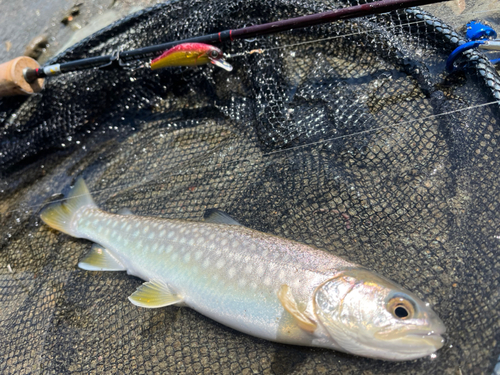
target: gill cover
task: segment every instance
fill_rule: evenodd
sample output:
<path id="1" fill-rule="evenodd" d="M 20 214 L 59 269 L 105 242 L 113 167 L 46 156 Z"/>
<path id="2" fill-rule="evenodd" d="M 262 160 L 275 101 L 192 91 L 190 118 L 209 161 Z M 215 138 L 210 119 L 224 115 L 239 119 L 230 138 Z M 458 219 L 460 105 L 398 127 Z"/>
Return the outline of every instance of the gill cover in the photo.
<path id="1" fill-rule="evenodd" d="M 351 269 L 326 282 L 317 289 L 314 298 L 316 315 L 320 323 L 330 336 L 333 348 L 353 354 L 385 360 L 398 361 L 409 360 L 429 355 L 442 347 L 443 341 L 441 334 L 445 332 L 445 327 L 437 315 L 424 303 L 415 296 L 395 283 L 365 269 Z"/>

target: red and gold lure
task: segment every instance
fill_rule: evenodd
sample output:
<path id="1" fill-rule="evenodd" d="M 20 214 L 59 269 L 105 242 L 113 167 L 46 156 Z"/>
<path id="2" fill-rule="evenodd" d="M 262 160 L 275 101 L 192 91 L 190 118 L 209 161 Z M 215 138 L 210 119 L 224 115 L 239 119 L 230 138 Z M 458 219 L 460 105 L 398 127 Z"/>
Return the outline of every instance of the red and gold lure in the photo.
<path id="1" fill-rule="evenodd" d="M 228 71 L 230 71 L 234 68 L 224 60 L 223 52 L 219 49 L 211 45 L 200 43 L 182 43 L 166 51 L 160 56 L 152 60 L 150 64 L 152 70 L 154 70 L 166 67 L 187 66 L 196 66 L 211 63 Z"/>

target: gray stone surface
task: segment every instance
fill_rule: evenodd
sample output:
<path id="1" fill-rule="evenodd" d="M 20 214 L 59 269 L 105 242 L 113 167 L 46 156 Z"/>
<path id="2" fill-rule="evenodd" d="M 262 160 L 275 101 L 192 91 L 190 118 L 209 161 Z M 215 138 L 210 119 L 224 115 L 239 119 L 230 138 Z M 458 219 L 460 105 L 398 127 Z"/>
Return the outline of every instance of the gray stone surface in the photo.
<path id="1" fill-rule="evenodd" d="M 68 42 L 75 42 L 106 26 L 114 21 L 140 9 L 162 2 L 157 0 L 85 0 L 81 1 L 73 0 L 40 0 L 36 1 L 28 0 L 0 0 L 0 62 L 4 62 L 23 54 L 26 47 L 36 36 L 44 34 L 49 35 L 49 45 L 46 53 L 42 56 L 41 61 L 58 52 L 64 47 L 69 47 Z M 75 4 L 79 4 L 79 13 L 65 26 L 61 21 Z"/>

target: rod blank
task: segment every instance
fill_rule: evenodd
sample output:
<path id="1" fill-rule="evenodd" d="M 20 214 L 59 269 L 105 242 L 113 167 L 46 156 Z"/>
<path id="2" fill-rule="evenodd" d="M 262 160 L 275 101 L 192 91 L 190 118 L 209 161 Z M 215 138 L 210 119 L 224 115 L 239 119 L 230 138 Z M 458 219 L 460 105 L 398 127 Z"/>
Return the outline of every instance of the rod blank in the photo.
<path id="1" fill-rule="evenodd" d="M 26 77 L 30 79 L 40 78 L 75 71 L 99 67 L 117 60 L 124 62 L 160 56 L 162 52 L 182 43 L 202 43 L 213 44 L 240 39 L 246 39 L 301 28 L 328 23 L 338 20 L 347 19 L 389 12 L 394 10 L 416 6 L 443 2 L 448 0 L 382 0 L 310 15 L 309 15 L 231 30 L 227 30 L 216 33 L 191 38 L 137 49 L 129 51 L 120 52 L 119 56 L 109 55 L 86 58 L 65 63 L 57 64 L 57 69 L 52 69 L 55 65 L 37 69 L 26 73 Z"/>

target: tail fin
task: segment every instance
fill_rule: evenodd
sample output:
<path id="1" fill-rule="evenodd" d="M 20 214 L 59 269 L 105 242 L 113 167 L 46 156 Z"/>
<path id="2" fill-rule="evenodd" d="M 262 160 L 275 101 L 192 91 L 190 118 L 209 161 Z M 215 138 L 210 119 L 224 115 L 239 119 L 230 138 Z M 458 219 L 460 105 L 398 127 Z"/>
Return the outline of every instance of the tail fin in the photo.
<path id="1" fill-rule="evenodd" d="M 97 208 L 97 206 L 93 200 L 84 182 L 83 178 L 78 178 L 73 189 L 65 200 L 60 202 L 56 202 L 43 209 L 40 215 L 44 222 L 51 227 L 67 234 L 75 236 L 76 229 L 72 223 L 75 213 L 84 207 L 93 208 Z"/>

